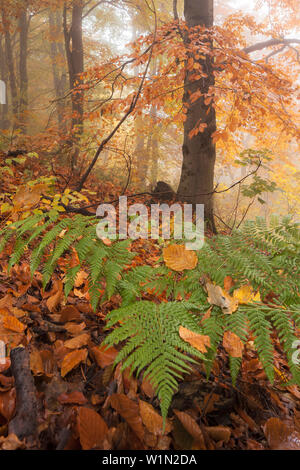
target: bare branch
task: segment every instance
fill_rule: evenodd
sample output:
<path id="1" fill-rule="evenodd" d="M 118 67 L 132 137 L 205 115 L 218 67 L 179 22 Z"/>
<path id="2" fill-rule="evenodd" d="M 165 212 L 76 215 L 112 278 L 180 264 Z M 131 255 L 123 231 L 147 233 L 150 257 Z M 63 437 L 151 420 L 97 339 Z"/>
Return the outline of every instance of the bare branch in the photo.
<path id="1" fill-rule="evenodd" d="M 248 53 L 254 52 L 265 48 L 283 44 L 287 45 L 295 43 L 300 45 L 300 39 L 288 39 L 280 38 L 276 39 L 274 38 L 272 39 L 257 43 L 251 46 L 249 46 L 243 49 L 243 52 Z"/>

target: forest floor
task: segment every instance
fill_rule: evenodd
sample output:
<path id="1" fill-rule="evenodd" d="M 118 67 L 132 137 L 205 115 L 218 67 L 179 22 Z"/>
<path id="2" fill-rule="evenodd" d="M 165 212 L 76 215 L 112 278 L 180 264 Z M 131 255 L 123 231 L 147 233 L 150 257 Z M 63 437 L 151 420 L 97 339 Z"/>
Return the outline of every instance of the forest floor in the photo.
<path id="1" fill-rule="evenodd" d="M 226 449 L 239 450 L 300 449 L 300 390 L 295 386 L 286 386 L 287 379 L 282 371 L 287 369 L 286 359 L 274 335 L 276 371 L 274 385 L 269 383 L 250 340 L 244 353 L 242 367 L 235 387 L 231 382 L 227 355 L 221 347 L 208 380 L 201 362 L 189 375 L 184 376 L 170 408 L 166 427 L 163 433 L 158 401 L 152 387 L 146 378 L 131 376 L 128 370 L 121 371 L 120 365 L 114 368 L 113 363 L 118 351 L 114 347 L 107 350 L 101 345 L 106 335 L 105 320 L 107 313 L 120 305 L 120 297 L 115 295 L 93 312 L 89 300 L 87 273 L 82 269 L 77 277 L 75 287 L 66 300 L 63 294 L 63 285 L 66 263 L 63 258 L 46 290 L 42 289 L 41 274 L 37 271 L 32 279 L 26 258 L 8 274 L 7 267 L 11 253 L 8 249 L 0 255 L 0 337 L 13 353 L 10 358 L 0 362 L 0 449 L 60 449 L 71 450 L 95 448 L 121 450 L 156 449 L 209 450 Z M 157 265 L 160 255 L 160 247 L 151 240 L 136 240 L 130 247 L 136 254 L 132 265 Z M 144 299 L 156 301 L 154 293 L 149 292 Z M 112 198 L 117 189 L 109 186 Z"/>

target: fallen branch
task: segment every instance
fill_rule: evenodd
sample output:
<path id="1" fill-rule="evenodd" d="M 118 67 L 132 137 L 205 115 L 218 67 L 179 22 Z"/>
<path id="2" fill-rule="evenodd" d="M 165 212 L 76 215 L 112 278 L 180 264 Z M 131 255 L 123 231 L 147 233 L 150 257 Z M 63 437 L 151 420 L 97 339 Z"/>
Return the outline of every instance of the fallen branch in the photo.
<path id="1" fill-rule="evenodd" d="M 15 380 L 16 394 L 16 414 L 9 424 L 9 433 L 13 433 L 21 440 L 25 438 L 35 439 L 37 431 L 37 407 L 36 392 L 33 377 L 30 368 L 30 359 L 28 351 L 22 347 L 13 348 L 10 354 L 11 364 L 11 369 Z"/>

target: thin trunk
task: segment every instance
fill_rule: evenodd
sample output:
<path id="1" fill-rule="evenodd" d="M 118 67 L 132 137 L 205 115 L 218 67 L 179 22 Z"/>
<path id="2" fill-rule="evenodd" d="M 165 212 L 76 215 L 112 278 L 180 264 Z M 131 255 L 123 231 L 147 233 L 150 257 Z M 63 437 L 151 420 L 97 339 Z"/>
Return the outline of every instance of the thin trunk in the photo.
<path id="1" fill-rule="evenodd" d="M 12 109 L 14 120 L 17 120 L 18 112 L 18 94 L 16 80 L 15 69 L 14 65 L 12 45 L 10 32 L 9 27 L 4 10 L 2 10 L 2 22 L 4 27 L 5 43 L 5 53 L 8 72 L 9 80 L 10 91 L 11 97 Z"/>
<path id="2" fill-rule="evenodd" d="M 19 22 L 19 26 L 20 34 L 19 32 L 20 44 L 19 69 L 20 85 L 20 92 L 19 113 L 20 127 L 25 134 L 27 130 L 28 112 L 28 75 L 27 68 L 28 46 L 28 34 L 29 24 L 27 16 L 27 7 L 25 6 L 20 13 Z"/>
<path id="3" fill-rule="evenodd" d="M 71 164 L 73 170 L 76 168 L 79 151 L 78 144 L 78 140 L 83 131 L 83 114 L 84 110 L 83 105 L 83 91 L 75 89 L 82 84 L 82 75 L 84 71 L 84 62 L 82 30 L 82 16 L 84 4 L 82 0 L 74 0 L 72 7 L 72 19 L 70 28 L 68 28 L 67 21 L 67 7 L 65 2 L 64 9 L 64 19 L 63 24 L 64 28 L 65 46 L 67 58 L 69 77 L 70 91 L 76 90 L 71 96 L 72 106 L 72 132 L 74 136 L 74 146 Z"/>
<path id="4" fill-rule="evenodd" d="M 6 61 L 4 48 L 2 42 L 2 38 L 0 38 L 0 79 L 4 82 L 5 86 L 5 103 L 2 103 L 0 107 L 1 111 L 0 118 L 0 127 L 2 130 L 10 128 L 9 127 L 8 108 L 7 91 L 6 84 L 7 86 L 8 78 L 8 73 Z"/>
<path id="5" fill-rule="evenodd" d="M 62 21 L 61 16 L 58 10 L 55 15 L 51 9 L 49 12 L 50 40 L 50 55 L 51 59 L 56 102 L 58 124 L 60 132 L 64 134 L 66 133 L 66 124 L 64 120 L 64 103 L 62 99 L 64 94 L 66 90 L 66 74 L 64 69 L 61 70 L 61 66 L 59 64 L 58 59 L 62 54 L 64 57 L 64 52 L 62 47 L 62 43 L 57 42 L 57 38 L 59 37 L 62 32 Z"/>
<path id="6" fill-rule="evenodd" d="M 200 48 L 199 52 L 203 58 L 196 59 L 193 53 L 189 52 L 189 56 L 193 58 L 194 64 L 198 62 L 200 71 L 202 70 L 206 76 L 202 77 L 200 81 L 192 81 L 192 75 L 195 74 L 195 70 L 186 70 L 185 81 L 185 91 L 183 99 L 183 104 L 187 109 L 186 120 L 184 124 L 183 160 L 181 177 L 178 192 L 178 199 L 195 204 L 204 204 L 204 210 L 205 218 L 208 222 L 211 229 L 215 231 L 213 212 L 214 167 L 215 165 L 216 151 L 212 136 L 216 129 L 216 118 L 214 108 L 209 104 L 205 104 L 205 96 L 214 84 L 213 63 L 213 58 L 208 54 L 204 55 Z M 185 0 L 184 7 L 184 13 L 188 28 L 192 28 L 198 26 L 203 26 L 209 28 L 213 26 L 213 0 Z M 206 124 L 206 129 L 190 139 L 189 133 L 200 123 Z M 201 96 L 197 101 L 191 102 L 190 95 L 198 90 L 200 90 Z M 187 49 L 189 46 L 189 39 L 186 38 Z M 207 45 L 213 46 L 207 39 Z"/>

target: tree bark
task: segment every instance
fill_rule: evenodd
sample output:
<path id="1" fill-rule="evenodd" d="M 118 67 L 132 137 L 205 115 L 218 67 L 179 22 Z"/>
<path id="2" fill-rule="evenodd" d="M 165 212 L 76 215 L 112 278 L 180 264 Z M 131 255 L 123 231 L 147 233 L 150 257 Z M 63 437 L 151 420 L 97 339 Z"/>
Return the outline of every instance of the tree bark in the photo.
<path id="1" fill-rule="evenodd" d="M 5 53 L 8 72 L 10 89 L 12 108 L 13 116 L 16 121 L 18 114 L 18 95 L 16 79 L 12 48 L 11 37 L 9 29 L 9 25 L 7 21 L 6 16 L 4 9 L 2 9 L 2 23 L 4 27 L 5 43 Z"/>
<path id="2" fill-rule="evenodd" d="M 211 55 L 202 53 L 201 48 L 198 52 L 203 57 L 196 59 L 192 51 L 188 50 L 188 58 L 193 57 L 194 63 L 198 62 L 200 72 L 201 70 L 207 75 L 199 80 L 192 80 L 192 76 L 197 69 L 191 71 L 186 68 L 185 81 L 185 90 L 183 100 L 183 104 L 187 111 L 184 126 L 183 159 L 181 176 L 177 196 L 180 200 L 194 204 L 204 204 L 204 212 L 205 218 L 211 230 L 215 231 L 213 212 L 214 171 L 216 152 L 212 137 L 216 129 L 216 117 L 214 108 L 209 104 L 205 104 L 205 98 L 210 88 L 214 86 L 213 59 Z M 213 26 L 213 0 L 184 0 L 184 13 L 188 28 L 199 26 L 209 28 Z M 189 136 L 190 132 L 200 123 L 206 124 L 206 128 L 193 137 Z M 191 102 L 190 95 L 198 90 L 202 93 L 196 102 Z M 190 39 L 186 35 L 185 40 L 188 49 L 190 44 Z M 207 39 L 207 45 L 212 46 L 211 42 Z"/>
<path id="3" fill-rule="evenodd" d="M 5 55 L 5 51 L 2 42 L 2 38 L 0 38 L 0 78 L 5 84 L 5 86 L 7 86 L 8 78 L 8 73 Z M 0 109 L 1 107 L 0 122 L 0 127 L 2 130 L 10 128 L 9 127 L 8 109 L 7 92 L 7 88 L 5 88 L 6 90 L 6 99 L 5 103 L 1 104 Z"/>
<path id="4" fill-rule="evenodd" d="M 71 102 L 72 100 L 72 126 L 71 130 L 74 136 L 74 146 L 71 161 L 71 166 L 72 170 L 76 169 L 77 162 L 79 151 L 78 145 L 78 140 L 83 131 L 83 114 L 84 110 L 83 103 L 83 90 L 76 90 L 76 88 L 82 84 L 82 75 L 84 71 L 84 57 L 82 31 L 83 0 L 74 0 L 72 6 L 72 18 L 70 28 L 68 28 L 67 21 L 67 7 L 65 2 L 64 9 L 63 22 L 65 42 L 65 46 L 67 58 L 69 77 L 70 90 L 72 91 Z"/>
<path id="5" fill-rule="evenodd" d="M 20 89 L 19 116 L 20 123 L 20 127 L 25 134 L 27 130 L 28 112 L 28 74 L 27 67 L 28 45 L 28 34 L 29 24 L 27 16 L 27 10 L 26 1 L 25 4 L 20 13 L 19 22 L 19 26 L 20 34 L 19 32 L 20 46 L 19 67 Z"/>
<path id="6" fill-rule="evenodd" d="M 51 59 L 56 102 L 57 114 L 58 126 L 61 133 L 65 134 L 67 130 L 66 125 L 64 118 L 64 107 L 63 96 L 66 90 L 66 74 L 65 70 L 61 68 L 58 62 L 58 56 L 64 56 L 63 46 L 61 42 L 57 42 L 57 38 L 59 37 L 62 32 L 62 18 L 61 13 L 59 10 L 55 13 L 51 10 L 49 10 L 50 43 L 50 55 Z"/>

